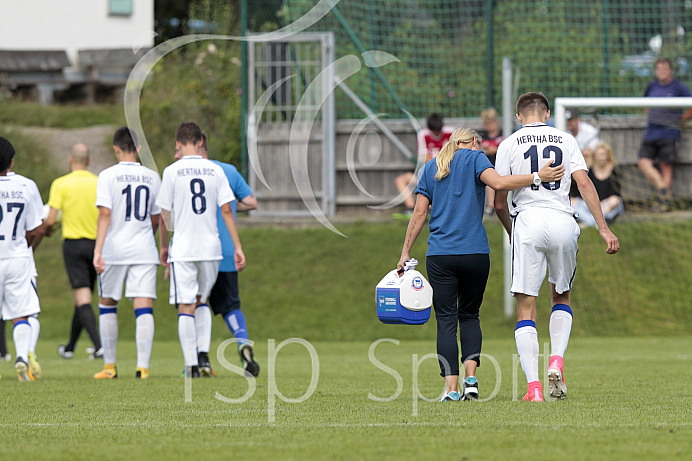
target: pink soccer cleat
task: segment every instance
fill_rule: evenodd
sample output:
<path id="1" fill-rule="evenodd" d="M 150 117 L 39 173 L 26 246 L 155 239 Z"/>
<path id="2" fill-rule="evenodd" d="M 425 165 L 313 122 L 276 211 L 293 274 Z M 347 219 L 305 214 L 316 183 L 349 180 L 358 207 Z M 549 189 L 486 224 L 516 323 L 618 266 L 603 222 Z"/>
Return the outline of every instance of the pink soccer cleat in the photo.
<path id="1" fill-rule="evenodd" d="M 528 391 L 526 395 L 522 399 L 523 401 L 540 402 L 544 401 L 542 389 L 542 385 L 540 381 L 534 381 L 529 383 L 528 384 Z"/>
<path id="2" fill-rule="evenodd" d="M 552 397 L 559 399 L 566 399 L 567 390 L 563 374 L 563 358 L 559 356 L 552 356 L 549 361 L 548 377 L 549 381 L 549 392 Z"/>

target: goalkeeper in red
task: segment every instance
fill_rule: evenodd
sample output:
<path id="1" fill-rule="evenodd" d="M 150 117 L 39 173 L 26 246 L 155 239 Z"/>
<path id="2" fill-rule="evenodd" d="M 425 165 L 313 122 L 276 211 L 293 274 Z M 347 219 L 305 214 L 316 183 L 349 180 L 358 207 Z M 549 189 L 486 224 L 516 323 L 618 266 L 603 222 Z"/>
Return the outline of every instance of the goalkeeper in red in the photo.
<path id="1" fill-rule="evenodd" d="M 569 194 L 571 180 L 575 181 L 583 199 L 596 220 L 600 235 L 607 244 L 606 253 L 613 254 L 619 250 L 619 240 L 609 229 L 603 216 L 596 190 L 588 177 L 586 164 L 576 141 L 571 135 L 546 125 L 550 112 L 549 102 L 543 94 L 534 92 L 521 95 L 517 103 L 517 118 L 523 127 L 502 142 L 497 150 L 496 171 L 502 175 L 534 173 L 534 184 L 515 191 L 512 200 L 513 209 L 509 209 L 506 192 L 497 191 L 494 204 L 497 215 L 510 236 L 512 247 L 512 280 L 511 291 L 516 298 L 518 322 L 515 331 L 515 338 L 521 364 L 527 378 L 528 391 L 522 400 L 543 401 L 543 391 L 538 371 L 539 345 L 536 328 L 536 300 L 547 269 L 551 290 L 552 313 L 550 319 L 551 354 L 548 372 L 550 396 L 563 399 L 567 391 L 563 375 L 563 357 L 568 344 L 572 322 L 572 311 L 570 305 L 570 293 L 577 266 L 577 243 L 580 233 L 574 210 L 570 205 Z M 554 166 L 564 165 L 566 170 L 563 178 L 556 182 L 542 183 L 536 172 L 551 159 Z"/>

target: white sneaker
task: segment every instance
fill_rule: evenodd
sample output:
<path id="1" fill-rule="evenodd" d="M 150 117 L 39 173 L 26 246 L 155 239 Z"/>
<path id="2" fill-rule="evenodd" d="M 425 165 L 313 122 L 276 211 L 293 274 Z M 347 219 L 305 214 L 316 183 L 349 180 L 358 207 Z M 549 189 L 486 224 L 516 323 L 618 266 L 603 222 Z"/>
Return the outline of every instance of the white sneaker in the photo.
<path id="1" fill-rule="evenodd" d="M 457 391 L 454 391 L 450 392 L 445 392 L 441 399 L 440 398 L 440 402 L 449 401 L 459 401 L 461 397 L 459 392 Z"/>

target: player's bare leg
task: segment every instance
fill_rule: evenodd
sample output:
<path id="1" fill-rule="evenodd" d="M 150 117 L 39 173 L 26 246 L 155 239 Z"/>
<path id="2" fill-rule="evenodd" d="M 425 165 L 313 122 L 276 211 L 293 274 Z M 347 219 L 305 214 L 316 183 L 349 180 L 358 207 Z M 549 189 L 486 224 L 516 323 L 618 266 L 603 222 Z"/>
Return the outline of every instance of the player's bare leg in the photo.
<path id="1" fill-rule="evenodd" d="M 415 181 L 412 188 L 411 186 L 411 182 L 414 178 L 413 173 L 404 173 L 400 175 L 395 178 L 395 185 L 399 194 L 405 193 L 404 204 L 407 210 L 412 210 L 415 206 L 415 199 L 413 193 L 413 189 L 415 189 Z"/>
<path id="2" fill-rule="evenodd" d="M 659 195 L 658 199 L 659 203 L 654 207 L 654 211 L 668 211 L 670 208 L 670 188 L 672 184 L 672 165 L 664 163 L 659 163 L 660 173 L 654 164 L 653 160 L 646 158 L 641 158 L 638 162 L 638 167 L 642 172 L 650 183 L 655 187 Z"/>

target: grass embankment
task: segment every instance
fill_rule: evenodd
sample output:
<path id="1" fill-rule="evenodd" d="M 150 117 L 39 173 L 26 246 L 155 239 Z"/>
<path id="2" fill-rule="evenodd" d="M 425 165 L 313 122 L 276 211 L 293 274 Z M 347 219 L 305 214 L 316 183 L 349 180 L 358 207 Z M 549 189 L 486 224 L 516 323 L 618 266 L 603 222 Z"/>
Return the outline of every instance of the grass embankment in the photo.
<path id="1" fill-rule="evenodd" d="M 123 125 L 125 120 L 122 105 L 118 104 L 109 105 L 103 104 L 89 106 L 75 105 L 54 105 L 48 106 L 30 102 L 24 102 L 2 101 L 0 105 L 0 125 L 61 128 L 68 129 L 85 128 L 100 125 Z"/>
<path id="2" fill-rule="evenodd" d="M 407 223 L 356 223 L 339 227 L 349 238 L 342 238 L 321 227 L 306 229 L 244 228 L 241 220 L 240 233 L 249 266 L 240 274 L 241 301 L 248 321 L 251 336 L 258 339 L 300 337 L 312 340 L 337 341 L 370 340 L 387 337 L 433 341 L 435 336 L 434 317 L 424 326 L 405 326 L 383 325 L 377 320 L 374 300 L 375 285 L 397 262 Z M 672 223 L 617 223 L 612 227 L 622 242 L 618 255 L 606 255 L 604 244 L 595 228 L 583 230 L 580 240 L 579 265 L 573 290 L 574 336 L 650 334 L 687 334 L 692 328 L 692 309 L 689 302 L 689 276 L 692 272 L 692 221 Z M 39 274 L 38 285 L 42 307 L 42 340 L 66 339 L 72 310 L 72 299 L 63 265 L 59 237 L 44 240 L 36 253 Z M 488 222 L 487 227 L 491 245 L 491 272 L 481 313 L 483 331 L 486 338 L 511 336 L 516 320 L 505 318 L 503 312 L 503 280 L 502 229 L 498 222 Z M 168 303 L 168 282 L 163 280 L 163 270 L 159 270 L 158 299 L 154 305 L 158 339 L 177 339 L 177 320 L 174 309 Z M 547 281 L 539 298 L 538 329 L 546 334 L 550 308 Z M 121 336 L 132 337 L 134 321 L 130 302 L 122 301 L 120 310 Z M 424 268 L 427 235 L 422 234 L 412 252 Z M 216 338 L 227 338 L 225 326 L 217 319 L 214 332 Z"/>

